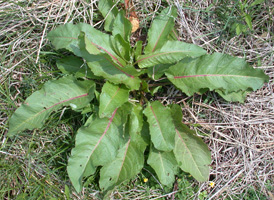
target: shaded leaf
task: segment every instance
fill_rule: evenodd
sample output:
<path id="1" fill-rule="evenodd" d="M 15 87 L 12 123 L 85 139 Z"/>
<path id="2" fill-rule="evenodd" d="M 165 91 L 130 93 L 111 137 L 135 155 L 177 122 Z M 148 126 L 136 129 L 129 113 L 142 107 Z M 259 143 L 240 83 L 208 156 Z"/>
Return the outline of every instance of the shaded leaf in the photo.
<path id="1" fill-rule="evenodd" d="M 150 150 L 149 156 L 147 162 L 155 171 L 161 183 L 165 185 L 170 185 L 174 183 L 175 179 L 175 175 L 177 171 L 178 165 L 174 155 L 173 152 L 166 152 L 160 151 L 156 149 L 153 147 L 151 147 Z"/>
<path id="2" fill-rule="evenodd" d="M 174 24 L 175 19 L 177 16 L 177 10 L 173 7 L 169 7 L 165 9 L 154 19 L 148 32 L 148 41 L 144 51 L 145 51 L 145 55 L 146 54 L 156 51 L 156 50 L 161 48 L 163 44 L 167 41 L 168 37 L 168 36 L 173 28 L 175 23 Z"/>
<path id="3" fill-rule="evenodd" d="M 137 60 L 138 56 L 140 56 L 142 53 L 142 49 L 143 41 L 140 40 L 136 42 L 135 46 L 134 55 L 134 59 Z"/>
<path id="4" fill-rule="evenodd" d="M 171 65 L 172 64 L 159 64 L 157 65 L 156 65 L 147 69 L 147 72 L 148 76 L 155 80 L 156 80 L 160 79 L 164 74 L 166 70 L 167 71 Z"/>
<path id="5" fill-rule="evenodd" d="M 167 41 L 161 48 L 157 50 L 152 53 L 147 53 L 149 54 L 139 56 L 136 62 L 139 66 L 141 68 L 151 67 L 158 64 L 171 64 L 181 60 L 186 57 L 198 57 L 205 54 L 206 52 L 205 50 L 198 46 L 193 44 L 190 44 L 179 41 Z"/>
<path id="6" fill-rule="evenodd" d="M 256 90 L 263 86 L 264 82 L 267 82 L 269 78 L 265 75 L 263 71 L 259 69 L 255 69 L 251 67 L 242 59 L 218 53 L 214 53 L 213 55 L 206 55 L 199 58 L 193 59 L 185 59 L 173 66 L 165 73 L 171 82 L 185 93 L 190 96 L 197 92 L 201 91 L 202 89 L 217 90 L 221 90 L 225 94 L 232 94 L 232 92 L 237 92 L 241 90 Z"/>
<path id="7" fill-rule="evenodd" d="M 119 151 L 115 160 L 114 160 L 108 164 L 103 166 L 100 172 L 100 178 L 99 182 L 101 190 L 107 190 L 111 189 L 116 185 L 117 185 L 134 177 L 140 172 L 143 167 L 144 161 L 144 155 L 143 153 L 131 139 L 129 139 L 126 143 Z"/>
<path id="8" fill-rule="evenodd" d="M 123 105 L 124 103 L 128 101 L 129 95 L 129 90 L 123 86 L 117 86 L 112 84 L 108 82 L 106 82 L 103 87 L 102 90 L 100 97 L 99 114 L 100 118 L 105 117 L 110 117 L 114 110 L 119 107 Z"/>
<path id="9" fill-rule="evenodd" d="M 145 116 L 146 115 L 148 123 L 149 123 L 149 127 L 151 138 L 152 141 L 155 147 L 159 150 L 165 151 L 169 151 L 173 149 L 174 145 L 174 142 L 175 128 L 172 121 L 171 114 L 169 108 L 162 105 L 159 101 L 154 101 L 156 102 L 148 103 L 148 104 L 144 111 Z"/>
<path id="10" fill-rule="evenodd" d="M 57 61 L 57 63 L 56 63 L 59 70 L 64 74 L 75 75 L 75 77 L 85 77 L 93 79 L 95 79 L 99 78 L 95 76 L 83 61 L 83 60 L 75 56 L 67 56 Z"/>
<path id="11" fill-rule="evenodd" d="M 27 129 L 31 130 L 35 128 L 41 128 L 43 124 L 52 112 L 57 110 L 64 106 L 70 105 L 74 110 L 78 110 L 87 106 L 89 102 L 93 99 L 95 86 L 94 82 L 85 80 L 86 81 L 79 81 L 71 76 L 67 76 L 57 80 L 49 81 L 43 86 L 41 90 L 35 92 L 29 97 L 26 100 L 15 112 L 12 116 L 9 122 L 9 130 L 8 135 L 11 136 L 24 130 Z"/>

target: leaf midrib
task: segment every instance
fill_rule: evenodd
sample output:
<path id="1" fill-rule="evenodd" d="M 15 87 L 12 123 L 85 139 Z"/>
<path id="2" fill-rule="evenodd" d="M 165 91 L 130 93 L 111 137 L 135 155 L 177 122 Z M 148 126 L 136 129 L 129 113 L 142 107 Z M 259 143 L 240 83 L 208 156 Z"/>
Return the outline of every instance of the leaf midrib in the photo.
<path id="1" fill-rule="evenodd" d="M 116 108 L 112 114 L 112 115 L 108 122 L 107 126 L 102 135 L 99 139 L 95 146 L 93 148 L 90 154 L 89 155 L 89 156 L 86 163 L 85 164 L 86 167 L 87 165 L 87 164 L 94 152 L 97 148 L 106 134 L 109 129 L 110 126 L 116 113 L 118 108 Z M 85 166 L 83 172 L 84 170 L 85 172 L 86 168 Z"/>
<path id="2" fill-rule="evenodd" d="M 144 61 L 148 59 L 155 58 L 155 57 L 169 54 L 180 53 L 189 53 L 187 52 L 191 53 L 193 51 L 170 51 L 168 52 L 161 52 L 157 53 L 157 52 L 152 55 L 150 55 L 146 57 L 144 57 L 136 61 L 134 64 L 143 62 Z"/>
<path id="3" fill-rule="evenodd" d="M 164 138 L 163 132 L 161 128 L 160 124 L 157 117 L 156 116 L 156 115 L 153 109 L 152 105 L 150 105 L 150 108 L 158 125 L 162 138 L 162 140 L 165 144 L 167 148 L 168 146 L 166 141 L 165 140 L 165 136 Z"/>
<path id="4" fill-rule="evenodd" d="M 115 93 L 110 99 L 106 105 L 103 111 L 102 110 L 102 114 L 110 104 L 119 91 L 120 90 L 120 86 L 116 91 Z M 107 94 L 107 93 L 106 92 L 106 94 Z"/>
<path id="5" fill-rule="evenodd" d="M 158 37 L 154 46 L 151 52 L 154 52 L 156 47 L 157 46 L 160 39 L 166 27 L 169 23 L 169 19 L 168 19 L 163 28 L 161 31 L 161 32 Z"/>
<path id="6" fill-rule="evenodd" d="M 120 174 L 124 165 L 124 164 L 126 157 L 126 156 L 128 152 L 129 145 L 131 141 L 131 139 L 129 139 L 127 143 L 126 149 L 124 155 L 123 160 L 121 164 L 120 170 L 119 170 L 116 182 L 116 184 L 119 180 Z"/>

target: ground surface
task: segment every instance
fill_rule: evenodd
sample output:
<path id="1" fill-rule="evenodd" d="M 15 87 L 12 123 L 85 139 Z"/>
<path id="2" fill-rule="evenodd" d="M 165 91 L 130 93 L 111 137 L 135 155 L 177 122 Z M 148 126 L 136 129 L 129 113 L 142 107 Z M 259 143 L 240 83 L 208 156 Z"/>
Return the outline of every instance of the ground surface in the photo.
<path id="1" fill-rule="evenodd" d="M 188 176 L 180 176 L 172 188 L 162 187 L 150 173 L 145 170 L 128 184 L 117 188 L 111 195 L 113 199 L 274 199 L 274 96 L 273 92 L 274 62 L 274 23 L 273 19 L 274 11 L 274 4 L 270 1 L 222 1 L 208 0 L 202 1 L 180 0 L 169 1 L 133 0 L 134 6 L 140 20 L 140 28 L 134 36 L 139 36 L 146 31 L 157 12 L 169 4 L 175 5 L 178 9 L 177 27 L 181 40 L 199 45 L 209 52 L 221 52 L 236 56 L 243 57 L 254 67 L 262 68 L 270 78 L 270 82 L 256 92 L 250 94 L 244 104 L 226 102 L 213 93 L 189 98 L 176 98 L 181 95 L 175 88 L 169 88 L 167 93 L 157 97 L 164 101 L 168 96 L 179 100 L 176 102 L 182 106 L 185 122 L 191 125 L 209 146 L 212 153 L 211 175 L 209 181 L 204 183 L 198 183 Z M 73 146 L 72 138 L 80 124 L 77 114 L 72 115 L 65 110 L 53 114 L 43 129 L 25 133 L 13 139 L 7 138 L 8 120 L 16 108 L 34 91 L 38 90 L 44 82 L 59 73 L 55 65 L 55 60 L 60 56 L 60 52 L 55 52 L 46 38 L 47 33 L 60 24 L 71 22 L 86 22 L 98 28 L 102 26 L 102 19 L 97 10 L 97 1 L 81 0 L 27 1 L 23 0 L 15 1 L 0 1 L 0 116 L 0 199 L 101 199 L 102 196 L 96 184 L 96 177 L 91 178 L 87 187 L 80 195 L 75 192 L 66 174 L 66 164 L 70 151 Z M 245 19 L 247 13 L 251 16 L 252 29 L 249 28 Z M 143 182 L 144 177 L 148 177 L 148 182 Z M 210 183 L 215 183 L 214 187 L 210 187 Z"/>

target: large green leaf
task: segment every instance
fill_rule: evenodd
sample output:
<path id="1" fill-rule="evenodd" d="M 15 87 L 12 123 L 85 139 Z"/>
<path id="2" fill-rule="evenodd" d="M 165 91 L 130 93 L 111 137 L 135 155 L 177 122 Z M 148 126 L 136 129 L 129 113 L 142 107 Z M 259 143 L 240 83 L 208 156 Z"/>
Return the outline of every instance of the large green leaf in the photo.
<path id="1" fill-rule="evenodd" d="M 169 70 L 165 73 L 171 82 L 185 93 L 190 96 L 197 92 L 201 91 L 202 89 L 219 90 L 225 95 L 234 92 L 238 92 L 241 90 L 256 90 L 263 86 L 264 82 L 267 82 L 269 78 L 259 69 L 255 69 L 251 67 L 242 59 L 218 53 L 214 53 L 213 55 L 206 55 L 199 58 L 192 59 L 188 58 L 183 60 L 177 64 L 169 68 Z"/>
<path id="2" fill-rule="evenodd" d="M 189 128 L 181 122 L 182 118 L 182 111 L 179 105 L 174 104 L 170 106 L 171 108 L 171 113 L 173 121 L 175 125 L 176 131 L 175 142 L 175 146 L 173 151 L 178 164 L 180 168 L 186 172 L 189 172 L 193 177 L 199 181 L 206 181 L 209 176 L 209 165 L 211 162 L 211 156 L 207 146 L 202 139 L 195 135 L 195 132 Z"/>
<path id="3" fill-rule="evenodd" d="M 131 33 L 132 26 L 129 20 L 125 17 L 125 13 L 123 12 L 119 12 L 116 17 L 114 21 L 113 29 L 112 31 L 112 35 L 114 36 L 119 34 L 126 42 L 129 42 L 130 37 Z"/>
<path id="4" fill-rule="evenodd" d="M 96 166 L 101 166 L 106 164 L 114 160 L 117 154 L 118 149 L 122 143 L 121 138 L 118 132 L 118 128 L 116 126 L 113 122 L 113 119 L 116 114 L 116 109 L 110 118 L 97 119 L 91 122 L 88 127 L 83 127 L 79 129 L 77 133 L 76 140 L 75 148 L 72 149 L 72 152 L 68 162 L 67 170 L 71 181 L 77 192 L 80 192 L 82 188 L 82 181 L 83 177 L 87 177 L 95 172 Z"/>
<path id="5" fill-rule="evenodd" d="M 72 109 L 77 110 L 85 107 L 93 99 L 95 86 L 94 82 L 86 80 L 84 81 L 79 81 L 71 76 L 67 76 L 57 80 L 49 81 L 45 84 L 41 90 L 35 92 L 29 97 L 26 100 L 15 112 L 12 116 L 9 122 L 9 130 L 8 135 L 11 136 L 24 130 L 27 129 L 41 128 L 45 120 L 47 119 L 51 112 L 55 111 L 61 108 L 61 107 L 70 105 Z"/>
<path id="6" fill-rule="evenodd" d="M 98 6 L 99 9 L 105 19 L 105 22 L 104 27 L 106 31 L 112 31 L 114 21 L 116 16 L 118 12 L 118 10 L 116 6 L 114 4 L 112 0 L 100 0 Z"/>
<path id="7" fill-rule="evenodd" d="M 139 66 L 141 68 L 151 67 L 158 64 L 171 64 L 181 60 L 186 57 L 198 57 L 205 54 L 206 52 L 205 50 L 198 46 L 193 44 L 190 44 L 179 41 L 167 41 L 161 48 L 151 53 L 139 56 L 136 62 Z"/>
<path id="8" fill-rule="evenodd" d="M 101 190 L 108 190 L 119 184 L 132 178 L 138 174 L 141 170 L 143 168 L 144 160 L 144 155 L 142 151 L 137 146 L 135 142 L 131 141 L 131 139 L 129 139 L 126 143 L 119 151 L 115 160 L 104 166 L 102 168 L 100 172 L 100 178 L 99 182 Z"/>
<path id="9" fill-rule="evenodd" d="M 211 162 L 211 156 L 207 146 L 202 140 L 202 139 L 197 136 L 194 135 L 194 131 L 190 130 L 186 125 L 181 124 L 181 126 L 176 125 L 175 147 L 173 151 L 180 168 L 184 171 L 190 173 L 196 180 L 200 181 L 204 181 L 208 180 L 209 176 L 209 166 Z"/>
<path id="10" fill-rule="evenodd" d="M 63 48 L 68 50 L 72 52 L 76 55 L 78 56 L 82 56 L 78 49 L 79 49 L 78 40 L 78 38 L 81 32 L 84 32 L 86 37 L 87 37 L 92 45 L 93 45 L 101 52 L 109 55 L 114 62 L 118 62 L 116 63 L 120 66 L 123 66 L 124 63 L 120 63 L 119 56 L 115 53 L 111 47 L 111 36 L 107 34 L 100 32 L 102 31 L 97 30 L 90 25 L 89 24 L 81 23 L 74 25 L 70 23 L 63 25 L 50 32 L 47 37 L 52 43 L 55 47 L 57 49 L 61 49 Z"/>
<path id="11" fill-rule="evenodd" d="M 144 50 L 146 54 L 156 51 L 156 50 L 161 48 L 163 44 L 167 41 L 169 35 L 174 26 L 174 22 L 176 17 L 177 17 L 177 10 L 173 7 L 169 7 L 165 9 L 154 19 L 148 32 L 148 40 L 147 45 Z"/>
<path id="12" fill-rule="evenodd" d="M 178 165 L 174 155 L 173 152 L 166 152 L 160 151 L 156 149 L 153 147 L 151 147 L 149 155 L 147 162 L 155 171 L 161 183 L 165 185 L 170 185 L 174 183 L 175 179 L 175 175 L 177 171 Z"/>
<path id="13" fill-rule="evenodd" d="M 129 90 L 123 86 L 114 85 L 108 82 L 106 82 L 103 87 L 102 90 L 100 97 L 99 114 L 100 117 L 110 117 L 114 110 L 119 107 L 123 105 L 124 103 L 128 101 L 129 95 Z"/>
<path id="14" fill-rule="evenodd" d="M 174 145 L 175 128 L 172 120 L 171 115 L 169 108 L 162 105 L 159 101 L 154 101 L 156 102 L 148 103 L 148 104 L 144 111 L 145 116 L 146 115 L 148 123 L 149 123 L 149 127 L 151 138 L 152 141 L 155 147 L 159 150 L 165 151 L 169 151 L 173 149 Z"/>
<path id="15" fill-rule="evenodd" d="M 134 67 L 129 65 L 129 66 L 122 67 L 112 61 L 111 57 L 108 54 L 104 53 L 98 53 L 96 46 L 92 44 L 88 38 L 83 34 L 79 36 L 79 51 L 81 52 L 81 56 L 85 59 L 92 72 L 97 76 L 101 76 L 105 78 L 109 81 L 118 84 L 122 83 L 128 86 L 129 88 L 134 89 L 138 89 L 140 84 L 140 80 L 138 77 L 139 73 Z"/>

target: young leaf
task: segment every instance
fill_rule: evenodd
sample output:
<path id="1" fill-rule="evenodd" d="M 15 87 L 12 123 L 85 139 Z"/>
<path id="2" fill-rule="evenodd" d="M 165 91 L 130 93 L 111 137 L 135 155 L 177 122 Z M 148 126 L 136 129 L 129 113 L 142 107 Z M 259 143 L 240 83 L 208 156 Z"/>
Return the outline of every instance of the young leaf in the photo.
<path id="1" fill-rule="evenodd" d="M 200 57 L 200 56 L 205 54 L 206 52 L 205 50 L 198 46 L 197 45 L 185 43 L 180 41 L 167 41 L 161 48 L 157 50 L 152 53 L 147 53 L 149 54 L 139 56 L 136 62 L 140 68 L 144 68 L 151 67 L 158 64 L 171 64 L 181 60 L 186 57 Z"/>
<path id="2" fill-rule="evenodd" d="M 130 43 L 125 41 L 121 36 L 120 34 L 114 36 L 114 39 L 112 39 L 112 46 L 115 51 L 115 53 L 125 60 L 126 62 L 130 61 L 130 57 L 131 51 Z"/>
<path id="3" fill-rule="evenodd" d="M 251 67 L 242 59 L 218 53 L 214 53 L 213 55 L 206 55 L 199 58 L 192 59 L 188 58 L 183 60 L 177 64 L 169 68 L 169 70 L 165 73 L 171 82 L 185 93 L 190 96 L 199 91 L 203 89 L 207 88 L 211 90 L 221 90 L 225 94 L 236 92 L 243 90 L 256 90 L 263 86 L 264 82 L 267 82 L 269 78 L 259 69 L 255 69 Z"/>
<path id="4" fill-rule="evenodd" d="M 137 60 L 137 59 L 142 53 L 142 47 L 143 41 L 139 40 L 140 41 L 137 41 L 134 48 L 135 48 L 133 52 L 134 52 L 134 59 Z"/>
<path id="5" fill-rule="evenodd" d="M 114 4 L 112 0 L 100 0 L 98 6 L 99 9 L 105 19 L 105 23 L 104 28 L 106 31 L 112 31 L 113 21 L 114 23 L 115 18 L 118 13 L 118 9 L 117 8 Z"/>
<path id="6" fill-rule="evenodd" d="M 144 160 L 144 155 L 143 153 L 131 139 L 129 139 L 126 143 L 119 151 L 116 158 L 111 162 L 108 164 L 103 166 L 100 172 L 100 178 L 99 182 L 101 190 L 108 190 L 119 184 L 132 178 L 138 174 L 141 170 L 143 168 Z"/>
<path id="7" fill-rule="evenodd" d="M 128 126 L 128 131 L 131 139 L 137 146 L 142 152 L 144 152 L 148 144 L 144 137 L 142 133 L 143 123 L 143 116 L 142 112 L 143 110 L 141 105 L 137 104 L 135 105 L 133 105 L 132 111 L 130 115 Z"/>
<path id="8" fill-rule="evenodd" d="M 165 9 L 154 19 L 148 32 L 148 41 L 144 51 L 146 55 L 147 54 L 156 51 L 156 50 L 161 48 L 163 44 L 167 41 L 168 37 L 168 36 L 173 28 L 175 23 L 174 24 L 175 19 L 177 16 L 177 10 L 173 7 L 169 7 Z"/>
<path id="9" fill-rule="evenodd" d="M 110 117 L 114 110 L 119 107 L 123 105 L 124 103 L 128 101 L 129 95 L 129 90 L 123 86 L 117 86 L 112 84 L 108 82 L 106 82 L 103 87 L 102 90 L 100 97 L 99 114 L 100 118 L 105 117 Z"/>
<path id="10" fill-rule="evenodd" d="M 204 181 L 208 180 L 209 174 L 209 165 L 211 162 L 211 156 L 206 144 L 204 143 L 202 139 L 194 135 L 194 132 L 191 130 L 186 126 L 182 124 L 181 125 L 177 124 L 176 125 L 175 147 L 173 151 L 180 168 L 184 171 L 190 173 L 196 180 L 200 181 Z"/>
<path id="11" fill-rule="evenodd" d="M 113 36 L 119 35 L 125 40 L 123 41 L 129 42 L 129 40 L 131 33 L 132 26 L 129 20 L 125 17 L 125 13 L 123 12 L 119 12 L 116 17 L 114 21 L 112 33 Z"/>
<path id="12" fill-rule="evenodd" d="M 153 147 L 151 147 L 149 155 L 147 162 L 155 171 L 161 183 L 165 185 L 169 185 L 173 184 L 175 180 L 175 176 L 178 166 L 177 162 L 173 153 L 174 152 L 166 152 L 160 151 L 156 149 Z"/>
<path id="13" fill-rule="evenodd" d="M 165 151 L 169 151 L 173 149 L 174 145 L 175 128 L 173 123 L 172 120 L 170 111 L 168 107 L 163 106 L 160 102 L 156 101 L 152 103 L 148 103 L 147 107 L 145 108 L 144 113 L 146 115 L 148 123 L 149 123 L 149 127 L 151 138 L 152 141 L 155 147 L 159 150 Z"/>
<path id="14" fill-rule="evenodd" d="M 129 66 L 121 67 L 117 64 L 118 60 L 117 59 L 115 64 L 109 55 L 104 53 L 100 53 L 99 54 L 95 47 L 90 41 L 89 43 L 89 39 L 83 34 L 79 36 L 79 51 L 81 52 L 81 56 L 85 59 L 92 72 L 97 76 L 101 76 L 105 78 L 109 81 L 118 84 L 122 83 L 128 86 L 129 88 L 134 89 L 138 89 L 141 81 L 138 77 L 139 73 L 133 66 Z"/>
<path id="15" fill-rule="evenodd" d="M 252 20 L 250 15 L 249 14 L 245 14 L 245 20 L 250 30 L 252 30 Z"/>
<path id="16" fill-rule="evenodd" d="M 27 129 L 31 130 L 35 128 L 41 128 L 44 122 L 48 117 L 50 113 L 59 109 L 64 106 L 70 106 L 76 110 L 83 108 L 93 99 L 95 86 L 94 82 L 86 80 L 84 81 L 79 81 L 71 76 L 67 76 L 57 80 L 49 81 L 45 84 L 41 90 L 35 92 L 29 97 L 26 100 L 15 112 L 12 116 L 9 122 L 9 130 L 8 135 L 11 136 L 24 130 Z"/>
<path id="17" fill-rule="evenodd" d="M 57 49 L 61 49 L 63 48 L 68 50 L 72 52 L 76 55 L 81 57 L 82 56 L 78 49 L 79 49 L 78 42 L 78 38 L 81 32 L 84 32 L 86 37 L 90 40 L 90 41 L 100 52 L 108 54 L 111 57 L 113 61 L 117 61 L 118 57 L 112 49 L 110 43 L 110 36 L 107 34 L 100 32 L 102 31 L 97 30 L 90 25 L 89 24 L 81 23 L 74 25 L 70 23 L 63 25 L 50 32 L 47 37 L 52 43 L 55 47 Z M 119 63 L 117 63 L 121 66 L 123 64 Z"/>
<path id="18" fill-rule="evenodd" d="M 95 172 L 96 166 L 104 165 L 110 162 L 115 159 L 118 149 L 122 141 L 121 140 L 117 127 L 113 123 L 113 119 L 116 114 L 116 109 L 110 118 L 97 119 L 91 122 L 88 127 L 84 127 L 80 128 L 77 134 L 75 148 L 72 149 L 72 153 L 69 159 L 67 169 L 70 179 L 77 192 L 80 192 L 82 188 L 82 181 L 83 177 L 87 177 Z"/>

